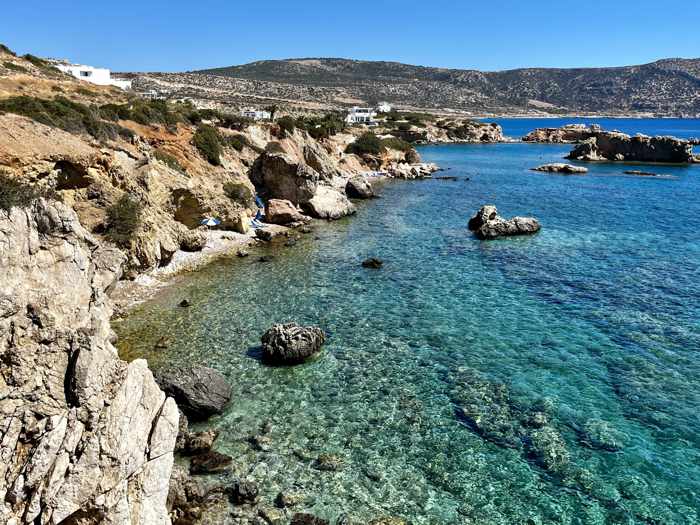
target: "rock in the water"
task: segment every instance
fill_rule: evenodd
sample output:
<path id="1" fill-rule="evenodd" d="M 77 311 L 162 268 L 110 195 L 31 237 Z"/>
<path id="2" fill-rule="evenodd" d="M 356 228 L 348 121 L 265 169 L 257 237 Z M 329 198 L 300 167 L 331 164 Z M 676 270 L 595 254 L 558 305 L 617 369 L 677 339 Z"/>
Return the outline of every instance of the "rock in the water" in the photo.
<path id="1" fill-rule="evenodd" d="M 589 127 L 583 124 L 572 124 L 557 128 L 539 128 L 531 132 L 522 139 L 525 142 L 554 143 L 573 143 L 588 139 L 596 133 L 602 131 L 601 127 L 594 124 Z"/>
<path id="2" fill-rule="evenodd" d="M 185 437 L 182 453 L 186 455 L 197 455 L 211 450 L 219 434 L 217 430 L 209 429 L 210 430 L 199 432 L 191 433 L 188 431 Z"/>
<path id="3" fill-rule="evenodd" d="M 191 302 L 187 299 L 183 299 L 179 304 L 180 307 L 186 308 L 191 306 Z"/>
<path id="4" fill-rule="evenodd" d="M 166 349 L 170 346 L 172 342 L 170 338 L 166 336 L 161 336 L 158 340 L 154 346 L 155 349 L 160 350 Z"/>
<path id="5" fill-rule="evenodd" d="M 338 471 L 343 469 L 345 465 L 344 459 L 335 454 L 320 454 L 314 463 L 314 468 L 323 471 Z"/>
<path id="6" fill-rule="evenodd" d="M 248 251 L 243 249 L 239 249 L 241 250 L 238 250 L 237 255 L 240 258 L 244 258 L 249 256 L 250 255 Z"/>
<path id="7" fill-rule="evenodd" d="M 231 388 L 222 374 L 211 368 L 200 366 L 194 366 L 187 368 L 175 368 L 157 371 L 156 379 L 161 388 L 170 396 L 174 398 L 179 408 L 192 420 L 203 420 L 213 415 L 222 413 L 231 396 Z"/>
<path id="8" fill-rule="evenodd" d="M 291 491 L 283 491 L 278 494 L 275 500 L 275 504 L 280 508 L 288 508 L 296 506 L 304 502 L 306 497 L 303 493 Z"/>
<path id="9" fill-rule="evenodd" d="M 280 199 L 269 199 L 265 205 L 265 222 L 272 224 L 285 225 L 292 223 L 307 221 L 309 218 L 301 213 L 299 211 L 293 203 L 288 200 Z"/>
<path id="10" fill-rule="evenodd" d="M 350 178 L 346 184 L 345 190 L 348 197 L 355 199 L 368 199 L 374 197 L 374 192 L 370 183 L 363 175 L 357 175 Z"/>
<path id="11" fill-rule="evenodd" d="M 250 481 L 238 480 L 233 485 L 228 492 L 231 502 L 236 505 L 254 504 L 258 498 L 259 490 L 257 484 Z"/>
<path id="12" fill-rule="evenodd" d="M 274 256 L 272 255 L 264 255 L 260 257 L 259 256 L 258 262 L 264 263 L 271 262 L 274 260 Z"/>
<path id="13" fill-rule="evenodd" d="M 683 164 L 696 162 L 693 152 L 693 145 L 688 141 L 666 136 L 652 137 L 641 135 L 632 136 L 619 132 L 601 132 L 597 133 L 574 148 L 567 158 L 572 160 L 589 161 L 614 161 L 672 163 L 679 163 Z"/>
<path id="14" fill-rule="evenodd" d="M 203 250 L 207 243 L 207 236 L 203 231 L 195 230 L 189 230 L 180 235 L 180 249 L 187 252 L 197 252 Z"/>
<path id="15" fill-rule="evenodd" d="M 655 177 L 660 176 L 656 173 L 652 172 L 647 172 L 639 170 L 628 170 L 624 171 L 625 174 L 652 177 Z"/>
<path id="16" fill-rule="evenodd" d="M 610 423 L 596 419 L 591 419 L 586 422 L 583 429 L 584 433 L 583 443 L 591 447 L 604 450 L 611 452 L 616 452 L 622 450 L 626 446 L 629 439 L 627 435 L 613 427 Z"/>
<path id="17" fill-rule="evenodd" d="M 319 186 L 314 196 L 308 202 L 305 207 L 311 215 L 317 218 L 333 220 L 338 219 L 356 212 L 355 206 L 350 202 L 346 196 L 337 190 L 327 186 Z"/>
<path id="18" fill-rule="evenodd" d="M 367 259 L 362 262 L 362 265 L 364 268 L 379 269 L 383 266 L 383 261 L 377 258 L 372 257 Z"/>
<path id="19" fill-rule="evenodd" d="M 548 172 L 556 173 L 575 174 L 584 174 L 588 172 L 588 168 L 562 163 L 552 163 L 550 164 L 542 165 L 538 167 L 530 169 L 533 171 Z"/>
<path id="20" fill-rule="evenodd" d="M 260 240 L 268 242 L 272 240 L 274 237 L 274 235 L 272 231 L 262 228 L 258 228 L 255 232 L 256 238 L 260 239 Z"/>
<path id="21" fill-rule="evenodd" d="M 190 474 L 209 474 L 218 473 L 226 471 L 232 462 L 232 458 L 230 456 L 213 451 L 208 451 L 204 453 L 193 457 L 190 463 Z"/>
<path id="22" fill-rule="evenodd" d="M 468 226 L 469 230 L 473 231 L 477 237 L 483 240 L 489 240 L 504 236 L 515 236 L 537 233 L 541 228 L 540 224 L 536 219 L 528 217 L 515 217 L 508 220 L 504 219 L 498 215 L 497 207 L 491 205 L 485 205 L 469 221 Z"/>
<path id="23" fill-rule="evenodd" d="M 305 513 L 297 513 L 292 516 L 292 519 L 289 525 L 330 525 L 329 521 L 324 519 L 319 518 L 311 514 Z"/>
<path id="24" fill-rule="evenodd" d="M 295 323 L 276 324 L 262 336 L 262 347 L 264 360 L 274 364 L 298 364 L 303 362 L 320 352 L 322 346 L 325 341 L 325 334 L 320 328 L 312 326 L 303 327 Z"/>

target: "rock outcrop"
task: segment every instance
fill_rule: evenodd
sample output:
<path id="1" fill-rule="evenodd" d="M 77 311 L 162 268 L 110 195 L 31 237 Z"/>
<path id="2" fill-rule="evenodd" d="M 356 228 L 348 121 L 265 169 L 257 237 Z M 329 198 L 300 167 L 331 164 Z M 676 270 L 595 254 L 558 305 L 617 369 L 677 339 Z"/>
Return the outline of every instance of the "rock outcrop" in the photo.
<path id="1" fill-rule="evenodd" d="M 313 198 L 308 201 L 304 207 L 313 217 L 323 219 L 334 220 L 356 213 L 355 206 L 350 202 L 345 194 L 333 188 L 326 186 L 320 186 L 317 190 Z"/>
<path id="2" fill-rule="evenodd" d="M 498 215 L 497 207 L 490 205 L 485 205 L 469 220 L 468 226 L 469 230 L 473 231 L 478 238 L 484 240 L 490 240 L 506 236 L 515 236 L 532 234 L 537 232 L 542 228 L 536 219 L 529 217 L 514 217 L 507 220 Z"/>
<path id="3" fill-rule="evenodd" d="M 525 142 L 550 143 L 576 143 L 587 139 L 602 131 L 602 128 L 598 125 L 587 126 L 583 124 L 571 124 L 557 128 L 539 128 L 532 131 L 521 139 Z"/>
<path id="4" fill-rule="evenodd" d="M 575 147 L 567 157 L 572 160 L 587 161 L 617 161 L 640 162 L 671 163 L 683 164 L 697 162 L 693 155 L 693 145 L 688 141 L 666 136 L 651 137 L 643 135 L 630 136 L 620 132 L 599 132 Z"/>
<path id="5" fill-rule="evenodd" d="M 543 165 L 531 169 L 531 171 L 547 172 L 554 173 L 577 174 L 584 174 L 588 172 L 588 168 L 562 163 L 554 163 L 550 164 Z"/>
<path id="6" fill-rule="evenodd" d="M 175 368 L 159 370 L 156 375 L 156 380 L 160 386 L 166 393 L 174 398 L 178 406 L 186 415 L 190 419 L 194 421 L 204 420 L 213 415 L 222 413 L 224 408 L 231 398 L 231 387 L 221 373 L 211 368 L 199 366 L 184 368 Z"/>
<path id="7" fill-rule="evenodd" d="M 79 223 L 76 214 L 64 204 L 39 200 L 22 209 L 0 210 L 0 356 L 0 518 L 0 523 L 57 523 L 169 524 L 166 502 L 179 416 L 175 403 L 159 389 L 143 359 L 127 364 L 118 358 L 109 324 L 111 309 L 106 294 L 120 276 L 124 257 L 118 250 L 102 247 Z"/>
<path id="8" fill-rule="evenodd" d="M 320 352 L 322 346 L 325 341 L 325 334 L 320 328 L 312 326 L 304 327 L 294 323 L 287 324 L 276 324 L 261 337 L 263 356 L 265 361 L 275 364 L 289 365 L 302 363 Z"/>
<path id="9" fill-rule="evenodd" d="M 372 187 L 369 181 L 364 176 L 358 175 L 350 178 L 345 187 L 346 194 L 349 198 L 356 199 L 366 199 L 373 198 L 375 195 Z"/>
<path id="10" fill-rule="evenodd" d="M 460 143 L 496 143 L 505 141 L 501 126 L 495 123 L 487 123 L 475 120 L 453 119 L 443 119 L 436 122 L 425 123 L 422 127 L 412 126 L 407 129 L 396 129 L 389 131 L 393 136 L 414 144 L 437 144 Z"/>

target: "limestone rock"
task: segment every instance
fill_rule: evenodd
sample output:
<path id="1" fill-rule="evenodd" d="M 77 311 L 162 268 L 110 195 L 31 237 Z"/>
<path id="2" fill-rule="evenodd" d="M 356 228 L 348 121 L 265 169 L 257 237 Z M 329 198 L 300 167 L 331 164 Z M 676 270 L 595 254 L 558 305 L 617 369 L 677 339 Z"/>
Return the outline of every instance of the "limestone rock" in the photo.
<path id="1" fill-rule="evenodd" d="M 360 199 L 368 199 L 374 197 L 374 192 L 370 183 L 364 176 L 359 175 L 350 178 L 346 184 L 345 191 L 349 198 Z"/>
<path id="2" fill-rule="evenodd" d="M 594 124 L 589 127 L 584 124 L 572 124 L 556 128 L 539 128 L 532 131 L 521 139 L 525 142 L 550 143 L 576 143 L 587 139 L 602 130 L 599 126 Z"/>
<path id="3" fill-rule="evenodd" d="M 100 248 L 95 239 L 81 226 L 75 213 L 62 203 L 39 200 L 26 208 L 0 212 L 0 306 L 0 352 L 11 366 L 4 368 L 0 414 L 0 516 L 2 522 L 58 524 L 79 516 L 100 516 L 120 524 L 169 524 L 166 503 L 179 417 L 175 403 L 159 389 L 143 359 L 128 364 L 120 360 L 111 342 L 110 303 L 105 293 L 120 276 L 124 257 L 113 248 Z"/>
<path id="4" fill-rule="evenodd" d="M 311 326 L 303 327 L 295 323 L 276 324 L 263 335 L 261 340 L 264 360 L 274 364 L 296 364 L 301 363 L 320 352 L 322 346 L 325 341 L 325 334 L 320 328 Z"/>
<path id="5" fill-rule="evenodd" d="M 180 235 L 180 249 L 187 252 L 194 252 L 201 251 L 207 245 L 207 236 L 205 232 L 197 230 L 187 230 Z"/>
<path id="6" fill-rule="evenodd" d="M 269 199 L 265 205 L 265 222 L 273 224 L 285 225 L 296 222 L 305 221 L 309 219 L 299 212 L 299 211 L 289 200 L 279 199 Z"/>
<path id="7" fill-rule="evenodd" d="M 190 474 L 209 474 L 218 473 L 226 471 L 232 462 L 232 458 L 230 456 L 213 451 L 207 451 L 192 458 L 190 462 Z"/>
<path id="8" fill-rule="evenodd" d="M 577 174 L 584 174 L 589 171 L 587 168 L 563 163 L 550 163 L 552 164 L 547 164 L 531 169 L 531 171 L 548 172 L 554 173 Z"/>
<path id="9" fill-rule="evenodd" d="M 679 163 L 683 164 L 695 162 L 692 144 L 688 141 L 666 136 L 651 137 L 642 135 L 632 137 L 622 132 L 599 132 L 575 147 L 566 158 L 573 160 L 588 161 L 609 161 Z"/>
<path id="10" fill-rule="evenodd" d="M 468 226 L 469 230 L 473 231 L 477 237 L 483 240 L 489 240 L 504 236 L 515 236 L 537 233 L 541 228 L 540 224 L 536 219 L 528 217 L 516 217 L 506 220 L 499 216 L 496 207 L 492 205 L 485 205 L 469 220 Z"/>
<path id="11" fill-rule="evenodd" d="M 231 387 L 221 373 L 211 368 L 199 366 L 174 368 L 157 371 L 156 379 L 161 388 L 176 401 L 178 406 L 191 420 L 198 421 L 204 420 L 213 415 L 222 413 L 225 406 L 231 398 Z"/>
<path id="12" fill-rule="evenodd" d="M 330 187 L 326 186 L 320 186 L 314 195 L 308 202 L 305 207 L 311 215 L 317 218 L 334 220 L 356 213 L 355 206 L 351 203 L 345 195 Z"/>

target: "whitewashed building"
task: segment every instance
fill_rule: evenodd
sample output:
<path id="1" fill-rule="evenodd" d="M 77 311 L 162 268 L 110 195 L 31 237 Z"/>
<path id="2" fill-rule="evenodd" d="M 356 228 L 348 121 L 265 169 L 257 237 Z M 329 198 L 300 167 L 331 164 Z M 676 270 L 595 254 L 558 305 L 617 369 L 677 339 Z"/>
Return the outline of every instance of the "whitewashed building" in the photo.
<path id="1" fill-rule="evenodd" d="M 390 103 L 386 102 L 380 102 L 377 106 L 377 111 L 380 113 L 389 113 L 392 111 L 392 107 Z"/>
<path id="2" fill-rule="evenodd" d="M 346 118 L 346 122 L 350 124 L 370 124 L 374 122 L 374 118 L 378 115 L 374 108 L 364 107 L 352 107 L 349 112 Z"/>
<path id="3" fill-rule="evenodd" d="M 91 66 L 78 64 L 74 64 L 63 61 L 58 61 L 53 63 L 56 68 L 76 78 L 99 85 L 110 85 L 118 87 L 122 89 L 131 89 L 132 81 L 122 79 L 112 78 L 110 70 L 106 68 L 98 68 Z"/>
<path id="4" fill-rule="evenodd" d="M 263 120 L 267 120 L 271 119 L 271 113 L 267 111 L 261 110 L 249 109 L 245 109 L 240 112 L 243 117 L 249 118 L 256 121 Z"/>

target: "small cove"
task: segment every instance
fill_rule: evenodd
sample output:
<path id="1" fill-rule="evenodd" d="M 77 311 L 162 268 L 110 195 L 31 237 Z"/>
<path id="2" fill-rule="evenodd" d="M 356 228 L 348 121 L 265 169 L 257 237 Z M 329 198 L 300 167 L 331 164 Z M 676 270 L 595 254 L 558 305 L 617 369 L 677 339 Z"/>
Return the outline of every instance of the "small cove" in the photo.
<path id="1" fill-rule="evenodd" d="M 184 275 L 115 325 L 123 358 L 145 357 L 152 367 L 198 363 L 220 369 L 233 385 L 233 400 L 225 414 L 208 422 L 222 431 L 216 449 L 234 456 L 238 471 L 255 479 L 270 502 L 280 490 L 295 488 L 309 495 L 303 508 L 332 520 L 344 514 L 360 520 L 385 515 L 402 515 L 417 524 L 452 523 L 692 523 L 700 519 L 700 427 L 696 416 L 700 401 L 700 236 L 695 225 L 700 212 L 700 167 L 653 166 L 653 171 L 671 178 L 636 177 L 622 174 L 630 165 L 594 164 L 586 176 L 563 176 L 528 172 L 534 165 L 561 160 L 569 146 L 501 144 L 421 147 L 423 159 L 440 164 L 458 179 L 385 183 L 381 199 L 361 204 L 357 216 L 334 223 L 319 224 L 294 247 L 270 246 L 259 251 L 278 255 L 271 263 L 225 257 L 195 273 Z M 514 418 L 520 408 L 547 400 L 551 419 L 579 476 L 576 482 L 553 474 L 526 454 L 485 439 L 459 417 L 464 377 L 477 378 L 480 385 L 506 385 Z M 272 323 L 292 320 L 322 326 L 329 335 L 324 355 L 316 361 L 296 368 L 268 368 L 256 360 L 259 337 Z M 481 243 L 466 230 L 467 219 L 484 203 L 495 203 L 503 216 L 533 215 L 543 223 L 543 232 L 533 237 Z M 613 429 L 623 446 L 614 452 L 590 446 L 585 429 L 599 422 Z M 337 473 L 314 470 L 313 459 L 323 452 L 339 455 L 346 466 Z M 268 421 L 272 429 L 268 450 L 251 448 L 250 439 Z M 638 131 L 662 135 L 667 121 L 638 121 Z M 386 261 L 380 272 L 361 268 L 360 262 L 371 255 Z M 684 129 L 688 136 L 700 136 L 700 121 L 683 121 Z M 165 334 L 174 341 L 167 350 L 154 350 L 155 342 Z M 176 307 L 185 296 L 194 304 L 190 309 Z M 507 122 L 503 131 L 512 135 L 517 123 Z"/>

